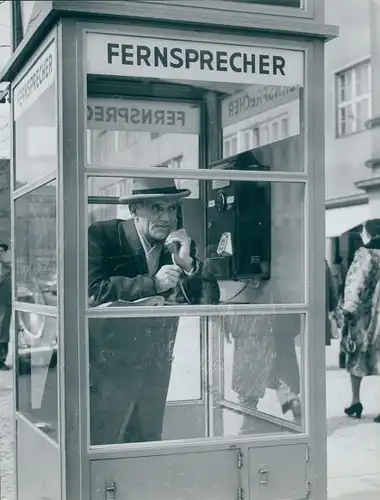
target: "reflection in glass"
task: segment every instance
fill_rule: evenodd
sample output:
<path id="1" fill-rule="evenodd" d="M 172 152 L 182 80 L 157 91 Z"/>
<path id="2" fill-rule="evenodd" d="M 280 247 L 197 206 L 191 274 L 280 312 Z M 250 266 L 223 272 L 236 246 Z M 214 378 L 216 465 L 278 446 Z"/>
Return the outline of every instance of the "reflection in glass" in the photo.
<path id="1" fill-rule="evenodd" d="M 56 277 L 57 271 L 56 244 L 56 182 L 54 181 L 43 186 L 19 198 L 15 202 L 15 265 L 16 287 L 16 300 L 23 302 L 28 302 L 55 306 L 57 302 L 57 286 Z"/>
<path id="2" fill-rule="evenodd" d="M 88 164 L 101 164 L 107 167 L 166 167 L 170 169 L 199 169 L 199 151 L 200 115 L 199 106 L 182 103 L 153 101 L 144 101 L 128 99 L 108 99 L 88 98 L 87 119 L 88 131 L 87 138 Z M 196 198 L 199 194 L 197 181 L 187 180 L 186 185 L 192 192 L 192 197 Z"/>
<path id="3" fill-rule="evenodd" d="M 222 100 L 221 105 L 224 152 L 224 158 L 248 151 L 253 149 L 258 160 L 262 163 L 259 152 L 255 149 L 270 144 L 272 145 L 270 167 L 272 171 L 304 171 L 301 129 L 301 89 L 295 86 L 291 87 L 252 85 L 229 95 Z"/>
<path id="4" fill-rule="evenodd" d="M 300 432 L 304 426 L 303 386 L 300 374 L 303 360 L 303 315 L 278 315 L 274 312 L 269 315 L 230 315 L 195 319 L 203 325 L 202 335 L 208 333 L 210 341 L 204 352 L 199 341 L 199 330 L 194 328 L 194 317 L 96 318 L 89 319 L 91 445 L 96 445 L 252 434 L 276 434 Z M 199 392 L 200 380 L 206 391 Z M 190 395 L 201 396 L 195 400 Z"/>
<path id="5" fill-rule="evenodd" d="M 302 419 L 301 388 L 301 380 L 300 373 L 302 340 L 304 336 L 302 315 L 297 314 L 285 315 L 239 316 L 229 316 L 218 319 L 218 327 L 223 333 L 224 338 L 220 337 L 220 348 L 223 370 L 223 396 L 228 408 L 228 403 L 233 403 L 231 410 L 237 410 L 236 405 L 242 406 L 255 414 L 258 411 L 274 417 L 268 420 L 274 424 L 279 419 L 285 419 L 299 425 Z M 241 427 L 241 432 L 246 433 L 259 432 L 258 428 L 268 428 L 268 422 L 259 422 L 260 426 L 255 425 L 254 430 L 250 427 L 255 420 L 249 413 L 240 413 Z"/>
<path id="6" fill-rule="evenodd" d="M 56 318 L 26 312 L 16 311 L 15 320 L 16 329 L 18 370 L 17 377 L 17 410 L 56 441 L 58 440 L 58 392 L 57 369 L 57 322 Z"/>

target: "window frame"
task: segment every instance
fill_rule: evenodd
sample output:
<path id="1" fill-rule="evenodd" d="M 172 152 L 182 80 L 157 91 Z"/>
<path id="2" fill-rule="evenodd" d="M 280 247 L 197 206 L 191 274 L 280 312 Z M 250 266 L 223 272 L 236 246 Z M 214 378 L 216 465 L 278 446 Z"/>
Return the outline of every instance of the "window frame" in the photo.
<path id="1" fill-rule="evenodd" d="M 372 117 L 372 74 L 371 59 L 367 57 L 356 62 L 334 73 L 335 103 L 335 123 L 336 121 L 335 133 L 336 139 L 348 137 L 354 134 L 362 132 L 366 130 L 365 122 Z M 366 68 L 368 83 L 368 88 L 367 92 L 363 92 L 359 95 L 356 94 L 356 90 L 358 69 Z M 368 108 L 368 114 L 366 119 L 363 119 L 361 125 L 357 116 L 358 105 L 364 103 Z M 343 75 L 350 75 L 350 82 L 345 85 L 346 92 L 351 94 L 343 99 L 341 96 L 342 88 L 340 80 Z M 342 110 L 348 111 L 351 106 L 352 112 L 352 130 L 347 130 L 350 118 L 342 120 L 341 115 Z"/>

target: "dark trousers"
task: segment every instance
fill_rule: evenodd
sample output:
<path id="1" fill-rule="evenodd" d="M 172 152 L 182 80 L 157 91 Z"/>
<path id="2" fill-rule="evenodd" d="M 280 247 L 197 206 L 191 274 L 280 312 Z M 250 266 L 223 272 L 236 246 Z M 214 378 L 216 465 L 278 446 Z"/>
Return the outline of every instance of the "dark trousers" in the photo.
<path id="1" fill-rule="evenodd" d="M 0 306 L 0 364 L 5 362 L 8 354 L 9 344 L 9 338 L 10 334 L 9 332 L 12 313 L 12 310 L 10 306 Z"/>
<path id="2" fill-rule="evenodd" d="M 172 355 L 178 320 L 173 318 L 157 319 L 124 319 L 90 320 L 90 415 L 91 445 L 98 445 L 154 441 L 161 439 L 165 408 L 171 373 Z"/>

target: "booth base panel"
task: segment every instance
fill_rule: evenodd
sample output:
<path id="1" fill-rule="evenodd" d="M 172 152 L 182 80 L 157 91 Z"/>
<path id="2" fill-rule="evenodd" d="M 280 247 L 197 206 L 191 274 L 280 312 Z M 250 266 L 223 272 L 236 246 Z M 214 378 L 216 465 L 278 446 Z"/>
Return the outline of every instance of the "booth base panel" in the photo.
<path id="1" fill-rule="evenodd" d="M 117 498 L 117 500 L 229 500 L 236 498 L 239 485 L 236 470 L 237 450 L 226 450 L 228 451 L 187 453 L 122 459 L 114 459 L 93 461 L 91 465 L 91 500 L 104 500 L 110 498 Z M 115 497 L 107 496 L 107 488 L 115 489 Z"/>
<path id="2" fill-rule="evenodd" d="M 58 445 L 55 445 L 30 423 L 18 417 L 16 421 L 17 429 L 17 480 L 18 500 L 61 500 L 60 463 L 60 456 Z"/>
<path id="3" fill-rule="evenodd" d="M 237 449 L 186 453 L 175 453 L 171 455 L 159 455 L 130 458 L 100 459 L 91 461 L 91 500 L 229 500 L 239 498 L 247 500 L 300 500 L 308 498 L 306 444 L 291 444 L 249 448 L 243 455 L 242 461 L 239 466 L 239 455 Z"/>

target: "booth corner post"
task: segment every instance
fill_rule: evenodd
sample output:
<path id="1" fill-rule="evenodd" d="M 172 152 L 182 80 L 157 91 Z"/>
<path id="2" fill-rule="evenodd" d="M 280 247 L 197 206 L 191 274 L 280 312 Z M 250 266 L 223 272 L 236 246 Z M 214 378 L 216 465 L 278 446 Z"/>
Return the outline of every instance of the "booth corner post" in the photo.
<path id="1" fill-rule="evenodd" d="M 56 500 L 166 499 L 298 499 L 327 500 L 324 332 L 324 44 L 338 35 L 336 27 L 325 25 L 323 3 L 317 0 L 187 1 L 90 1 L 54 0 L 41 2 L 19 1 L 13 7 L 13 53 L 0 78 L 8 83 L 11 106 L 11 158 L 12 298 L 15 396 L 14 409 L 18 500 L 49 498 Z"/>

